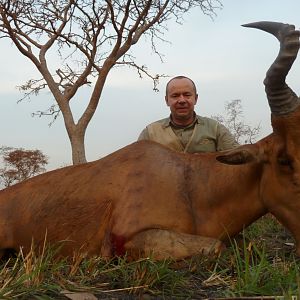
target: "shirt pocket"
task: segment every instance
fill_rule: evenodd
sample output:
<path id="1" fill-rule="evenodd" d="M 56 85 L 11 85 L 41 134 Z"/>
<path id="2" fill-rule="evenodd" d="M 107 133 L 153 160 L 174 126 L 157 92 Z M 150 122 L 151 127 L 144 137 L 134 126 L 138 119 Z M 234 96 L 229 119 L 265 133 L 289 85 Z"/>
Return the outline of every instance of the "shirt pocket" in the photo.
<path id="1" fill-rule="evenodd" d="M 194 153 L 195 152 L 215 152 L 216 150 L 216 145 L 214 140 L 212 139 L 207 138 L 203 138 L 196 143 L 195 148 L 196 149 L 192 149 Z"/>

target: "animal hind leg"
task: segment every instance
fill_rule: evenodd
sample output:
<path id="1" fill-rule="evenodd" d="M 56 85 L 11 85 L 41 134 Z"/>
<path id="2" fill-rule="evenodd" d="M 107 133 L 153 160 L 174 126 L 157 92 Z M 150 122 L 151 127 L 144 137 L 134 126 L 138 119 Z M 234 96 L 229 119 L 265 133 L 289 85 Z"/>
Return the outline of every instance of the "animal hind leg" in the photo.
<path id="1" fill-rule="evenodd" d="M 126 251 L 129 259 L 137 259 L 141 257 L 150 257 L 155 260 L 161 260 L 169 258 L 177 260 L 192 257 L 192 256 L 201 254 L 206 255 L 216 255 L 224 248 L 224 244 L 219 240 L 212 238 L 165 230 L 157 229 L 148 229 L 150 230 L 143 231 L 135 235 L 128 241 L 124 245 Z"/>

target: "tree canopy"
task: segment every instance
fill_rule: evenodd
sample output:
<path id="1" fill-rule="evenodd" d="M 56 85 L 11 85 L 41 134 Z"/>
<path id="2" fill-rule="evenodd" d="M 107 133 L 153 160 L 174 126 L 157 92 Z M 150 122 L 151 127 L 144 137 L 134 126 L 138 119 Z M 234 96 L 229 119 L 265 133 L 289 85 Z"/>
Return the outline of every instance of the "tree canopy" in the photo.
<path id="1" fill-rule="evenodd" d="M 26 150 L 22 148 L 2 147 L 0 149 L 0 154 L 2 157 L 2 163 L 3 167 L 0 170 L 0 182 L 6 187 L 10 186 L 14 184 L 22 181 L 38 174 L 46 171 L 45 167 L 48 163 L 48 158 L 39 150 Z"/>

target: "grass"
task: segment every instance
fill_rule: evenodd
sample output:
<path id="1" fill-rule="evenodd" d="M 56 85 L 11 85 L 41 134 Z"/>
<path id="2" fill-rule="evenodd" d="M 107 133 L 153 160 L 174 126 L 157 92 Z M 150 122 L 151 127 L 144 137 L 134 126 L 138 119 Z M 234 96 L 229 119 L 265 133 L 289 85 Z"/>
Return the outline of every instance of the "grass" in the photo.
<path id="1" fill-rule="evenodd" d="M 145 299 L 189 299 L 250 297 L 265 296 L 284 296 L 280 299 L 292 299 L 292 295 L 296 295 L 300 300 L 300 263 L 294 254 L 292 245 L 293 241 L 288 232 L 271 216 L 266 216 L 246 229 L 239 238 L 233 240 L 227 250 L 219 258 L 197 257 L 185 261 L 175 262 L 170 260 L 155 262 L 148 258 L 133 262 L 128 262 L 123 258 L 116 258 L 107 262 L 99 258 L 84 259 L 77 257 L 67 260 L 59 260 L 54 257 L 55 252 L 50 249 L 45 249 L 41 256 L 36 256 L 33 250 L 26 256 L 21 253 L 15 258 L 11 258 L 0 266 L 0 299 Z"/>
<path id="2" fill-rule="evenodd" d="M 290 294 L 298 294 L 298 272 L 299 270 L 296 262 L 293 256 L 289 259 L 278 257 L 269 257 L 266 255 L 265 248 L 259 249 L 256 245 L 243 243 L 245 244 L 241 252 L 237 245 L 233 246 L 233 252 L 234 262 L 232 267 L 235 279 L 230 290 L 227 294 L 237 296 L 275 295 Z"/>

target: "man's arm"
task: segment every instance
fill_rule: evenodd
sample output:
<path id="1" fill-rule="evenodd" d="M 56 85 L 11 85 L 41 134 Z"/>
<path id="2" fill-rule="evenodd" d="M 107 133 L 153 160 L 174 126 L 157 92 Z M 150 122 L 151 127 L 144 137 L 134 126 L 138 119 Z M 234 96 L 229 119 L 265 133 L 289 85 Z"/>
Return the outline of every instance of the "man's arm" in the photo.
<path id="1" fill-rule="evenodd" d="M 225 126 L 219 123 L 218 125 L 217 142 L 217 151 L 220 151 L 232 149 L 238 146 L 240 146 L 239 145 L 232 134 L 230 132 Z"/>
<path id="2" fill-rule="evenodd" d="M 143 140 L 148 140 L 150 139 L 147 127 L 146 127 L 140 134 L 138 138 L 138 141 Z"/>

